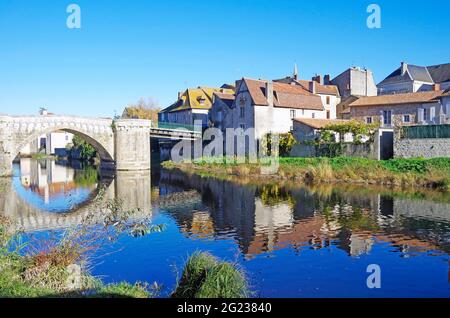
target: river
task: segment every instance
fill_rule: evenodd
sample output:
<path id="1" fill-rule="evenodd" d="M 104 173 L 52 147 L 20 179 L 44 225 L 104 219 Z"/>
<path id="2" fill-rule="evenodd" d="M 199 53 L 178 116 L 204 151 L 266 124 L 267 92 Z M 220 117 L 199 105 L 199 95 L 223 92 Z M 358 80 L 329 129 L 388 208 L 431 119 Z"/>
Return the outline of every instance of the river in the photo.
<path id="1" fill-rule="evenodd" d="M 61 232 L 78 224 L 85 214 L 94 212 L 91 203 L 103 188 L 106 199 L 120 198 L 126 207 L 139 207 L 153 224 L 164 225 L 164 231 L 136 238 L 125 234 L 94 254 L 91 260 L 91 272 L 106 282 L 135 281 L 156 282 L 162 286 L 162 297 L 167 296 L 173 288 L 188 256 L 196 251 L 207 251 L 220 258 L 237 263 L 245 272 L 256 297 L 450 297 L 450 194 L 437 192 L 395 192 L 385 188 L 338 186 L 323 186 L 309 187 L 297 184 L 256 184 L 243 180 L 232 182 L 168 171 L 156 168 L 149 172 L 118 172 L 113 175 L 102 175 L 95 168 L 62 162 L 22 159 L 14 168 L 14 178 L 0 180 L 0 212 L 15 221 L 15 229 L 23 231 L 24 241 Z M 381 288 L 372 289 L 367 287 L 368 267 L 375 263 L 381 270 Z"/>

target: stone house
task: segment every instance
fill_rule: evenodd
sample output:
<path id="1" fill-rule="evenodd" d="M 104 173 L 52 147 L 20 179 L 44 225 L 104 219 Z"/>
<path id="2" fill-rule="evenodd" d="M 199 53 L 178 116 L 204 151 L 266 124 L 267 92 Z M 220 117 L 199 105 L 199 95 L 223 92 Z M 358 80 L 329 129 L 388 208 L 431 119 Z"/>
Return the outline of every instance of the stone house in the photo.
<path id="1" fill-rule="evenodd" d="M 377 96 L 377 87 L 374 80 L 373 74 L 371 70 L 365 69 L 358 67 L 351 67 L 340 74 L 333 79 L 332 79 L 330 83 L 337 86 L 341 97 L 344 100 L 352 96 Z"/>
<path id="2" fill-rule="evenodd" d="M 323 129 L 330 125 L 348 122 L 347 120 L 333 119 L 334 120 L 324 119 L 298 118 L 293 118 L 293 128 L 292 132 L 296 142 L 292 148 L 291 152 L 291 156 L 296 157 L 313 157 L 316 155 L 315 150 L 315 146 L 307 143 L 315 140 Z M 345 136 L 346 140 L 348 139 L 348 136 Z"/>
<path id="3" fill-rule="evenodd" d="M 213 96 L 213 102 L 212 107 L 209 113 L 209 126 L 221 129 L 224 134 L 224 130 L 227 126 L 227 115 L 231 110 L 235 101 L 235 94 L 230 94 L 218 92 L 215 92 Z"/>
<path id="4" fill-rule="evenodd" d="M 235 101 L 230 110 L 224 118 L 224 128 L 241 128 L 245 130 L 250 128 L 254 128 L 254 136 L 257 141 L 269 132 L 280 133 L 286 133 L 292 130 L 292 118 L 319 118 L 326 119 L 327 113 L 322 102 L 322 98 L 318 95 L 312 93 L 301 85 L 295 85 L 269 81 L 244 78 L 236 82 L 236 88 Z"/>
<path id="5" fill-rule="evenodd" d="M 444 109 L 442 108 L 441 99 L 445 91 L 439 90 L 401 94 L 383 95 L 368 97 L 361 97 L 349 104 L 349 109 L 348 118 L 354 119 L 368 123 L 372 123 L 379 122 L 382 128 L 391 128 L 395 126 L 410 125 L 439 124 L 444 122 L 440 119 L 444 117 L 448 118 L 448 109 L 446 114 L 443 114 Z"/>
<path id="6" fill-rule="evenodd" d="M 179 93 L 177 101 L 168 107 L 158 113 L 158 121 L 161 123 L 170 123 L 184 125 L 194 125 L 194 121 L 201 121 L 203 127 L 208 127 L 208 115 L 213 103 L 213 95 L 217 92 L 227 94 L 233 94 L 234 92 L 233 88 L 228 85 L 224 85 L 220 88 L 210 88 L 206 87 L 190 88 L 183 93 Z"/>
<path id="7" fill-rule="evenodd" d="M 407 93 L 411 93 L 425 91 L 432 91 L 435 84 L 439 84 L 440 88 L 444 90 L 450 88 L 450 63 L 431 66 L 421 66 L 413 65 L 402 62 L 399 68 L 392 73 L 377 85 L 378 89 L 378 95 L 392 94 Z"/>
<path id="8" fill-rule="evenodd" d="M 300 86 L 311 93 L 320 96 L 322 103 L 324 106 L 326 117 L 328 119 L 333 119 L 337 118 L 337 114 L 336 110 L 337 106 L 341 101 L 341 96 L 340 96 L 338 87 L 330 82 L 330 75 L 325 75 L 323 78 L 321 75 L 317 75 L 310 80 L 303 80 L 298 78 L 298 73 L 297 68 L 295 68 L 293 76 L 289 76 L 282 79 L 274 80 L 274 82 Z"/>

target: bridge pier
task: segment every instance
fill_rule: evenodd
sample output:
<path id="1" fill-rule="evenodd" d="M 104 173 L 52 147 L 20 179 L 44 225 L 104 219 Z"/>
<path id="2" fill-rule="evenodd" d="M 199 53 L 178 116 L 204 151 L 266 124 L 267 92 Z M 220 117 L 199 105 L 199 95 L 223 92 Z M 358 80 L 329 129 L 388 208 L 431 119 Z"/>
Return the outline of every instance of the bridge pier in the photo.
<path id="1" fill-rule="evenodd" d="M 13 172 L 12 163 L 13 159 L 10 158 L 10 156 L 6 155 L 0 153 L 0 177 L 7 177 L 12 176 Z"/>
<path id="2" fill-rule="evenodd" d="M 119 119 L 114 122 L 115 146 L 115 150 L 116 170 L 122 171 L 150 170 L 151 166 L 151 157 L 150 136 L 151 122 L 150 120 L 130 119 Z"/>

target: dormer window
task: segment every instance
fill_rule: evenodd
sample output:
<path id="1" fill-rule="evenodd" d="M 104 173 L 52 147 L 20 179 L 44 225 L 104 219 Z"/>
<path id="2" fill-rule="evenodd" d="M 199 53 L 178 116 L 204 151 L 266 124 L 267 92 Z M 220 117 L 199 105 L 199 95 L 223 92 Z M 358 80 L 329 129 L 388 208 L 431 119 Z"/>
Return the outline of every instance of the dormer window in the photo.
<path id="1" fill-rule="evenodd" d="M 198 98 L 199 103 L 200 105 L 204 105 L 206 101 L 206 99 L 202 96 Z"/>

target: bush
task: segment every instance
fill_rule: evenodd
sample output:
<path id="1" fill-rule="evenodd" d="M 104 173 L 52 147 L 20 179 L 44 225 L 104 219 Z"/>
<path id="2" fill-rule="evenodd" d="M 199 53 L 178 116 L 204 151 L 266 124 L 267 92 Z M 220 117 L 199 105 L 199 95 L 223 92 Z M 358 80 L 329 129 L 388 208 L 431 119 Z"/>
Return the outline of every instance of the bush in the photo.
<path id="1" fill-rule="evenodd" d="M 75 135 L 72 140 L 73 146 L 72 150 L 76 150 L 80 152 L 80 159 L 86 161 L 90 161 L 94 159 L 97 155 L 97 152 L 94 147 L 80 137 Z"/>
<path id="2" fill-rule="evenodd" d="M 195 297 L 198 298 L 244 298 L 248 297 L 247 282 L 243 275 L 230 263 L 220 263 L 212 268 L 208 273 L 204 281 L 201 285 Z"/>
<path id="3" fill-rule="evenodd" d="M 225 262 L 220 262 L 213 256 L 208 253 L 195 253 L 188 259 L 182 276 L 175 291 L 172 295 L 173 298 L 244 298 L 249 296 L 248 286 L 244 276 L 233 264 Z"/>

